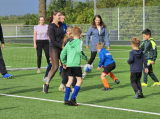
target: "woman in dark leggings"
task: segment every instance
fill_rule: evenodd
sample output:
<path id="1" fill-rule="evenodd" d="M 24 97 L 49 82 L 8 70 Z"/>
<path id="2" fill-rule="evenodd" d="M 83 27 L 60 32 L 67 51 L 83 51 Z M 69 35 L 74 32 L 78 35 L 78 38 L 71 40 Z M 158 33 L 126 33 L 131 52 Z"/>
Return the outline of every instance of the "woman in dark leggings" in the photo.
<path id="1" fill-rule="evenodd" d="M 49 54 L 51 59 L 52 65 L 52 67 L 48 74 L 48 76 L 46 82 L 43 86 L 43 91 L 44 93 L 48 93 L 49 85 L 49 84 L 51 80 L 54 76 L 58 69 L 59 65 L 60 54 L 62 49 L 62 44 L 64 35 L 63 32 L 63 23 L 58 21 L 60 21 L 60 15 L 61 15 L 60 11 L 56 10 L 53 10 L 51 13 L 51 17 L 49 26 L 48 27 L 48 32 L 50 40 L 49 47 Z"/>
<path id="2" fill-rule="evenodd" d="M 89 65 L 90 63 L 90 66 L 93 62 L 96 56 L 97 52 L 96 48 L 96 44 L 99 42 L 102 42 L 104 45 L 105 48 L 105 43 L 106 41 L 106 44 L 108 48 L 109 51 L 110 47 L 108 35 L 106 28 L 106 26 L 102 20 L 101 16 L 99 15 L 95 15 L 95 17 L 94 17 L 90 27 L 87 33 L 86 38 L 86 48 L 88 49 L 89 42 L 90 38 L 90 36 L 92 37 L 91 44 L 91 57 L 88 62 Z M 85 71 L 82 75 L 82 79 L 83 78 L 85 77 L 87 73 Z M 104 38 L 105 38 L 105 42 L 104 42 Z"/>

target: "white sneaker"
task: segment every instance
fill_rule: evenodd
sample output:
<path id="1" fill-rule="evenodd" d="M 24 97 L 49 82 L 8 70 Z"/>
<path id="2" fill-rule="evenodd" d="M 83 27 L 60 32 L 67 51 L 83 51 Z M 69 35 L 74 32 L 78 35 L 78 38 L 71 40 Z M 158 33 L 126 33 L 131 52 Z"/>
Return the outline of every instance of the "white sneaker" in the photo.
<path id="1" fill-rule="evenodd" d="M 60 91 L 65 92 L 65 87 L 62 83 L 59 88 Z"/>
<path id="2" fill-rule="evenodd" d="M 39 70 L 37 70 L 37 73 L 40 74 L 42 72 Z"/>
<path id="3" fill-rule="evenodd" d="M 72 94 L 74 92 L 74 88 L 72 88 Z"/>
<path id="4" fill-rule="evenodd" d="M 82 79 L 83 78 L 85 77 L 87 73 L 85 71 L 82 75 Z"/>

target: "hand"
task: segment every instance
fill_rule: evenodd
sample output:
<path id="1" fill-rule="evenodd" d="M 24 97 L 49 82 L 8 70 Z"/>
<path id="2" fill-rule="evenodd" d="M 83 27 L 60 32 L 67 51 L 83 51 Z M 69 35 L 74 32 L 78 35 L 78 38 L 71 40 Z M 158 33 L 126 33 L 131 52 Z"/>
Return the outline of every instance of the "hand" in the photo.
<path id="1" fill-rule="evenodd" d="M 145 73 L 149 74 L 148 73 L 148 70 L 149 72 L 148 68 L 145 68 Z"/>
<path id="2" fill-rule="evenodd" d="M 152 60 L 151 65 L 155 64 L 154 60 L 153 62 Z"/>
<path id="3" fill-rule="evenodd" d="M 66 69 L 68 67 L 65 65 L 63 65 L 63 68 Z"/>
<path id="4" fill-rule="evenodd" d="M 88 46 L 85 47 L 88 49 Z"/>
<path id="5" fill-rule="evenodd" d="M 35 45 L 34 43 L 34 49 L 38 48 L 37 47 L 36 43 Z"/>
<path id="6" fill-rule="evenodd" d="M 100 67 L 97 67 L 98 72 L 100 69 Z"/>
<path id="7" fill-rule="evenodd" d="M 87 63 L 89 60 L 86 60 Z"/>
<path id="8" fill-rule="evenodd" d="M 100 67 L 103 68 L 103 65 Z"/>
<path id="9" fill-rule="evenodd" d="M 1 46 L 3 50 L 5 47 L 5 45 L 3 44 Z"/>
<path id="10" fill-rule="evenodd" d="M 110 47 L 107 47 L 108 50 L 110 50 Z"/>

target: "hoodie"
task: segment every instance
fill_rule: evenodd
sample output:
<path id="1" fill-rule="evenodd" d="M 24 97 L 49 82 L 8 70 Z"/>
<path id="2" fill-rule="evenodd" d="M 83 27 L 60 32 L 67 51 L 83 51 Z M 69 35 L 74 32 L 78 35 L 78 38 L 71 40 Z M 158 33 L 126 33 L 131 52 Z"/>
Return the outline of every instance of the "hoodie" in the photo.
<path id="1" fill-rule="evenodd" d="M 80 67 L 81 59 L 82 56 L 82 59 L 87 60 L 87 58 L 84 54 L 82 50 L 82 46 L 83 42 L 79 39 L 74 39 L 73 41 L 73 39 L 69 41 L 65 46 L 60 55 L 60 57 L 62 64 L 67 65 L 67 67 Z M 67 62 L 65 58 L 65 57 L 67 54 Z"/>
<path id="2" fill-rule="evenodd" d="M 131 73 L 136 72 L 142 72 L 143 66 L 144 63 L 144 67 L 147 68 L 147 61 L 142 51 L 140 50 L 132 50 L 131 52 L 130 50 L 129 59 L 127 62 L 130 64 L 130 72 L 133 72 Z"/>

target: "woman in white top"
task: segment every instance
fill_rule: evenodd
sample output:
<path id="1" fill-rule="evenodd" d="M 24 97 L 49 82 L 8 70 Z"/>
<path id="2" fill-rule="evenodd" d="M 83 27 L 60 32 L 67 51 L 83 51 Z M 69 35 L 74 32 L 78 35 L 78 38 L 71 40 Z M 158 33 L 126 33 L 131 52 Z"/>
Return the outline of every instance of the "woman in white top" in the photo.
<path id="1" fill-rule="evenodd" d="M 48 25 L 44 24 L 44 18 L 45 17 L 41 16 L 39 18 L 39 24 L 34 27 L 34 35 L 33 39 L 34 43 L 34 47 L 37 51 L 37 65 L 38 69 L 37 73 L 41 73 L 40 71 L 41 61 L 42 53 L 42 49 L 44 49 L 45 54 L 47 61 L 48 65 L 50 63 L 49 58 L 49 44 L 48 29 Z"/>

